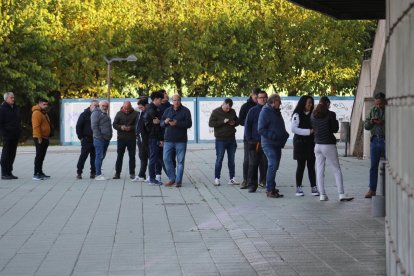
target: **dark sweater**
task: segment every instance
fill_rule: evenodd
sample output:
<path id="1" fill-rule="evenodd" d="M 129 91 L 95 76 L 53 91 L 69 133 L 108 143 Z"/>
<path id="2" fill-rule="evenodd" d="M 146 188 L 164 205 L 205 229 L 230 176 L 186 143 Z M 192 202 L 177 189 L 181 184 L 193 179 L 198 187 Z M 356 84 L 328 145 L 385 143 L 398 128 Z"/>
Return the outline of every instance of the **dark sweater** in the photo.
<path id="1" fill-rule="evenodd" d="M 334 133 L 338 132 L 339 128 L 339 124 L 336 118 L 336 113 L 331 111 L 329 111 L 325 116 L 320 118 L 316 118 L 313 113 L 311 117 L 312 127 L 314 129 L 315 133 L 315 143 L 318 144 L 336 144 L 336 138 L 334 135 Z"/>
<path id="2" fill-rule="evenodd" d="M 191 128 L 192 124 L 191 113 L 187 107 L 181 105 L 176 111 L 172 106 L 166 109 L 163 114 L 161 121 L 161 125 L 165 130 L 164 137 L 164 141 L 169 142 L 188 142 L 187 132 L 187 128 Z M 172 120 L 176 120 L 177 122 L 175 126 L 172 126 L 168 124 L 165 124 L 165 121 L 168 117 Z"/>
<path id="3" fill-rule="evenodd" d="M 149 138 L 154 139 L 161 141 L 165 140 L 164 139 L 164 132 L 160 124 L 153 124 L 153 118 L 157 118 L 161 120 L 162 114 L 160 110 L 157 106 L 152 103 L 151 103 L 147 105 L 146 111 L 144 117 L 145 126 L 147 131 L 148 135 Z"/>
<path id="4" fill-rule="evenodd" d="M 89 107 L 83 110 L 85 111 L 81 113 L 78 119 L 76 126 L 76 131 L 78 139 L 81 140 L 84 138 L 88 138 L 92 139 L 93 135 L 91 125 L 91 115 L 92 113 Z"/>
<path id="5" fill-rule="evenodd" d="M 20 112 L 16 105 L 12 106 L 5 102 L 3 102 L 0 106 L 0 133 L 4 140 L 5 139 L 18 139 L 20 135 L 21 131 L 21 117 Z"/>
<path id="6" fill-rule="evenodd" d="M 247 115 L 249 111 L 252 107 L 256 106 L 256 103 L 251 99 L 253 98 L 249 97 L 246 103 L 244 103 L 241 107 L 239 114 L 239 124 L 243 126 L 245 126 L 245 121 L 247 117 Z"/>
<path id="7" fill-rule="evenodd" d="M 215 109 L 214 109 L 210 117 L 209 122 L 209 126 L 214 128 L 214 134 L 217 140 L 235 140 L 236 126 L 239 125 L 239 120 L 234 109 L 230 109 L 227 113 L 223 111 L 221 106 Z M 224 119 L 228 119 L 235 122 L 235 125 L 230 125 L 228 122 L 224 124 Z"/>
<path id="8" fill-rule="evenodd" d="M 135 140 L 135 131 L 137 116 L 138 112 L 132 109 L 127 111 L 122 108 L 121 109 L 121 110 L 117 112 L 113 122 L 113 126 L 117 131 L 117 138 L 118 140 L 122 139 L 127 140 Z M 122 126 L 126 126 L 129 127 L 129 130 L 122 130 Z"/>

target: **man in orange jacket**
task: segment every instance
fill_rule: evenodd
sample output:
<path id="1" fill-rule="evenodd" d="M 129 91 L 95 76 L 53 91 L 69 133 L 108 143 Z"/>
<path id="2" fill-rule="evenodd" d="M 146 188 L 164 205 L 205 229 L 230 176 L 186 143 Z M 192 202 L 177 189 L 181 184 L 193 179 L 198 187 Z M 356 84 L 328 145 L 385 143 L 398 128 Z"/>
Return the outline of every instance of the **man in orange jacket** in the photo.
<path id="1" fill-rule="evenodd" d="M 38 104 L 32 107 L 32 118 L 33 138 L 36 150 L 36 154 L 34 162 L 34 171 L 33 180 L 42 180 L 50 178 L 50 176 L 45 175 L 42 168 L 44 159 L 49 145 L 49 139 L 51 135 L 51 123 L 48 114 L 47 115 L 48 101 L 45 99 L 39 99 Z"/>

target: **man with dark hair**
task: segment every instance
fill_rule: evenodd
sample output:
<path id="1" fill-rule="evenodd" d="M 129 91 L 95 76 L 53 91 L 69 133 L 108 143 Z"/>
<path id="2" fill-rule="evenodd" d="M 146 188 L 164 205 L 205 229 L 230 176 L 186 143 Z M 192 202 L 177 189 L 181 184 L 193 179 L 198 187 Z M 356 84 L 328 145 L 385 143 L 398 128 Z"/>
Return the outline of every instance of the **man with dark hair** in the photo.
<path id="1" fill-rule="evenodd" d="M 160 125 L 160 121 L 162 114 L 159 108 L 164 97 L 164 93 L 157 91 L 151 94 L 151 103 L 149 104 L 145 114 L 144 120 L 146 129 L 149 137 L 148 141 L 149 145 L 149 162 L 148 166 L 149 174 L 149 179 L 148 181 L 150 185 L 162 185 L 161 178 L 161 172 L 163 163 L 162 156 L 162 151 L 164 140 L 164 135 L 163 130 Z"/>
<path id="2" fill-rule="evenodd" d="M 247 176 L 248 183 L 247 185 L 250 193 L 256 192 L 258 185 L 258 169 L 260 168 L 261 173 L 261 177 L 265 178 L 265 172 L 267 168 L 267 161 L 266 157 L 263 152 L 261 144 L 261 137 L 258 131 L 258 125 L 259 115 L 263 107 L 267 100 L 267 94 L 264 90 L 258 93 L 258 104 L 250 109 L 246 118 L 244 136 L 246 140 L 248 145 L 249 161 L 248 178 Z M 242 189 L 247 187 L 241 187 Z"/>
<path id="3" fill-rule="evenodd" d="M 214 134 L 216 138 L 215 147 L 216 145 L 216 152 L 215 175 L 214 186 L 220 186 L 220 179 L 222 164 L 225 152 L 227 151 L 229 174 L 230 178 L 228 184 L 233 185 L 239 184 L 235 178 L 235 154 L 237 147 L 236 138 L 235 140 L 236 127 L 239 123 L 239 120 L 234 109 L 232 109 L 233 103 L 232 99 L 226 98 L 221 106 L 213 110 L 213 111 L 209 119 L 209 126 L 214 128 Z"/>
<path id="4" fill-rule="evenodd" d="M 4 95 L 4 102 L 0 106 L 0 134 L 2 138 L 3 142 L 3 147 L 1 157 L 1 180 L 9 180 L 16 179 L 19 177 L 12 175 L 14 161 L 15 159 L 18 143 L 19 138 L 21 131 L 21 117 L 20 112 L 15 103 L 15 97 L 13 92 L 6 92 Z"/>
<path id="5" fill-rule="evenodd" d="M 112 179 L 120 179 L 124 154 L 126 148 L 128 150 L 129 160 L 129 170 L 130 180 L 135 179 L 135 166 L 136 168 L 135 160 L 136 150 L 135 131 L 137 116 L 137 112 L 133 109 L 131 104 L 129 101 L 125 101 L 120 111 L 118 111 L 114 119 L 113 123 L 113 127 L 117 132 L 117 157 L 115 169 L 115 175 Z"/>
<path id="6" fill-rule="evenodd" d="M 371 132 L 370 155 L 371 163 L 370 172 L 369 187 L 369 191 L 366 193 L 365 198 L 370 198 L 376 195 L 379 162 L 381 157 L 385 157 L 385 111 L 386 101 L 384 93 L 379 93 L 375 95 L 375 106 L 371 110 L 368 117 L 365 121 L 364 128 Z"/>
<path id="7" fill-rule="evenodd" d="M 261 90 L 258 88 L 254 88 L 251 92 L 250 96 L 247 101 L 247 102 L 242 105 L 239 114 L 239 121 L 240 125 L 245 126 L 245 120 L 249 111 L 252 107 L 256 106 L 257 102 L 258 94 Z M 247 188 L 247 182 L 249 163 L 249 156 L 248 143 L 245 136 L 243 140 L 244 144 L 244 149 L 243 170 L 243 180 L 241 184 L 240 188 L 243 189 Z"/>
<path id="8" fill-rule="evenodd" d="M 77 179 L 82 179 L 82 174 L 85 162 L 89 154 L 90 156 L 90 178 L 94 179 L 96 174 L 95 161 L 95 148 L 93 144 L 93 135 L 91 125 L 91 114 L 95 108 L 99 107 L 99 102 L 96 100 L 92 100 L 89 107 L 84 110 L 80 115 L 77 122 L 76 127 L 76 131 L 78 138 L 81 142 L 81 154 L 78 161 L 77 166 Z"/>
<path id="9" fill-rule="evenodd" d="M 46 99 L 40 98 L 38 104 L 32 107 L 32 118 L 33 138 L 36 150 L 36 154 L 34 162 L 34 171 L 33 180 L 42 180 L 50 178 L 50 176 L 45 175 L 43 171 L 43 164 L 44 160 L 49 144 L 49 140 L 51 133 L 51 128 L 52 130 L 50 119 L 47 113 L 48 103 Z"/>
<path id="10" fill-rule="evenodd" d="M 149 151 L 148 144 L 148 134 L 145 127 L 144 119 L 146 110 L 148 103 L 148 98 L 140 98 L 137 103 L 139 112 L 137 118 L 135 130 L 136 138 L 138 149 L 138 154 L 140 161 L 140 169 L 138 175 L 131 181 L 146 181 L 146 172 L 148 164 Z"/>

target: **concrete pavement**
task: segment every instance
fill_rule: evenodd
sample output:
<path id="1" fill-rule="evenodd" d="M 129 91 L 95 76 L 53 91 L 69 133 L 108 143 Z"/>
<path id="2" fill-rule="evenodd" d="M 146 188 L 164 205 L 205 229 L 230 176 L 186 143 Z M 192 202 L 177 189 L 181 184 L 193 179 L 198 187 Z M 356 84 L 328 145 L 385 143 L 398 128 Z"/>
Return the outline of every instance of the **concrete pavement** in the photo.
<path id="1" fill-rule="evenodd" d="M 311 195 L 306 171 L 304 178 L 305 197 L 296 198 L 294 184 L 296 164 L 292 157 L 291 146 L 284 149 L 280 168 L 277 174 L 277 186 L 286 197 L 278 199 L 267 199 L 263 188 L 252 194 L 228 184 L 227 159 L 223 161 L 222 186 L 218 187 L 213 186 L 215 153 L 213 144 L 193 144 L 188 147 L 183 188 L 154 187 L 143 183 L 132 182 L 128 179 L 127 158 L 126 153 L 121 180 L 95 181 L 89 179 L 88 162 L 82 180 L 76 180 L 76 166 L 80 147 L 50 147 L 45 162 L 44 171 L 52 176 L 51 180 L 32 181 L 34 153 L 34 147 L 19 147 L 14 172 L 20 179 L 9 181 L 0 180 L 0 275 L 247 275 L 385 275 L 385 252 L 384 219 L 371 217 L 370 200 L 362 198 L 367 189 L 369 161 L 356 159 L 352 157 L 340 158 L 347 193 L 356 197 L 353 202 L 339 202 L 332 175 L 327 167 L 327 192 L 330 200 L 324 203 Z M 106 176 L 113 176 L 116 157 L 115 146 L 111 146 L 103 165 L 103 171 Z M 243 150 L 240 143 L 236 155 L 236 177 L 241 181 Z M 164 183 L 168 179 L 163 175 Z"/>

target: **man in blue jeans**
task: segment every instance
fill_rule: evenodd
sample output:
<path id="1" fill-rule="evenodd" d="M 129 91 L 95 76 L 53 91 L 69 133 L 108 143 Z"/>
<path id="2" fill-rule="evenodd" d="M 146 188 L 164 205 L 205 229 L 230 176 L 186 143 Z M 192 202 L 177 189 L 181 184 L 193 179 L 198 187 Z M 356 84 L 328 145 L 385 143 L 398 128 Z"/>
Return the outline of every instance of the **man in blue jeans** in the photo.
<path id="1" fill-rule="evenodd" d="M 166 187 L 170 187 L 174 186 L 178 188 L 182 186 L 182 181 L 184 169 L 185 156 L 186 152 L 188 138 L 187 135 L 187 131 L 192 125 L 191 113 L 190 113 L 189 109 L 182 105 L 180 95 L 173 95 L 173 105 L 164 111 L 161 121 L 161 126 L 165 129 L 164 136 L 164 151 L 163 158 L 169 180 L 169 182 L 165 184 Z M 177 160 L 175 169 L 174 162 L 175 156 Z"/>
<path id="2" fill-rule="evenodd" d="M 237 147 L 235 136 L 236 130 L 236 126 L 239 125 L 239 120 L 234 109 L 232 110 L 233 102 L 230 98 L 226 98 L 221 106 L 213 110 L 209 120 L 209 126 L 214 128 L 214 134 L 216 138 L 216 144 L 215 142 L 216 150 L 215 177 L 214 186 L 220 186 L 220 177 L 225 151 L 227 151 L 229 174 L 230 178 L 228 184 L 231 185 L 237 185 L 239 184 L 235 178 L 235 154 Z"/>
<path id="3" fill-rule="evenodd" d="M 368 117 L 365 121 L 364 127 L 366 130 L 370 130 L 371 134 L 370 154 L 371 162 L 370 174 L 369 185 L 369 191 L 366 193 L 365 198 L 370 198 L 376 195 L 377 184 L 378 176 L 378 168 L 381 156 L 385 158 L 385 108 L 386 102 L 384 93 L 378 93 L 375 97 L 375 106 L 372 108 Z"/>
<path id="4" fill-rule="evenodd" d="M 100 181 L 107 180 L 103 174 L 101 170 L 103 159 L 105 158 L 108 146 L 110 141 L 112 137 L 112 127 L 111 120 L 108 114 L 109 105 L 108 101 L 104 100 L 99 102 L 99 108 L 95 108 L 92 113 L 91 118 L 91 126 L 93 134 L 93 141 L 95 149 L 95 161 L 96 175 L 95 180 Z"/>
<path id="5" fill-rule="evenodd" d="M 280 112 L 281 100 L 279 95 L 273 94 L 268 98 L 267 103 L 262 109 L 259 115 L 258 126 L 258 131 L 261 136 L 262 147 L 268 161 L 268 166 L 266 178 L 266 196 L 272 198 L 278 198 L 283 196 L 276 187 L 275 179 L 277 170 L 278 170 L 281 157 L 281 150 L 284 146 L 289 136 L 285 128 L 284 120 Z"/>

